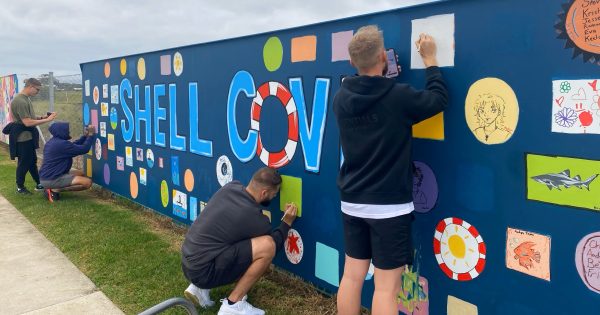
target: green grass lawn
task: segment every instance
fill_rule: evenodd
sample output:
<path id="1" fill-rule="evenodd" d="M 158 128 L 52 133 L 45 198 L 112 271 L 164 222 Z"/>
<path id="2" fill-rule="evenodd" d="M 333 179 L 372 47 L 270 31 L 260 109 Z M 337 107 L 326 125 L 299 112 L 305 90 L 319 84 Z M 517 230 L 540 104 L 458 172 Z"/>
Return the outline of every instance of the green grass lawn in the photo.
<path id="1" fill-rule="evenodd" d="M 181 273 L 179 248 L 187 228 L 173 224 L 168 218 L 146 210 L 123 198 L 113 198 L 110 193 L 99 189 L 77 193 L 63 193 L 59 202 L 51 204 L 40 193 L 29 196 L 18 195 L 15 190 L 15 162 L 9 160 L 7 150 L 2 146 L 0 153 L 0 193 L 6 198 L 24 215 L 114 302 L 126 314 L 135 314 L 166 299 L 182 295 L 188 284 Z M 335 299 L 322 295 L 314 288 L 276 269 L 259 281 L 249 294 L 250 302 L 272 314 L 335 314 Z M 218 304 L 210 310 L 200 310 L 200 314 L 217 314 L 219 301 L 229 293 L 231 286 L 226 286 L 212 290 L 211 296 Z M 33 189 L 34 184 L 28 175 L 26 186 Z M 165 314 L 187 314 L 182 309 Z"/>

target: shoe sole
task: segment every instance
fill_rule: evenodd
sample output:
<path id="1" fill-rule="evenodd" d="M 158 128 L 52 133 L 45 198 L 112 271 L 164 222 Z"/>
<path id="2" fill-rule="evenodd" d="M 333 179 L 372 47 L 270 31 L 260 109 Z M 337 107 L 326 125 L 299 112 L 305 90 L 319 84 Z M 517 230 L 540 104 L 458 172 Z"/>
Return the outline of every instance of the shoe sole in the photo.
<path id="1" fill-rule="evenodd" d="M 213 306 L 214 306 L 215 303 L 213 302 L 210 304 L 204 305 L 200 304 L 200 302 L 196 296 L 190 292 L 188 291 L 184 291 L 184 295 L 186 299 L 190 300 L 196 307 L 205 308 L 209 308 Z"/>
<path id="2" fill-rule="evenodd" d="M 226 310 L 221 310 L 221 308 L 217 314 L 218 315 L 239 315 L 239 312 L 232 311 Z M 260 314 L 267 314 L 264 312 Z M 251 313 L 254 314 L 259 314 L 257 313 Z"/>
<path id="3" fill-rule="evenodd" d="M 186 299 L 190 300 L 196 307 L 202 307 L 199 302 L 199 301 L 195 295 L 188 291 L 184 291 L 184 295 Z"/>

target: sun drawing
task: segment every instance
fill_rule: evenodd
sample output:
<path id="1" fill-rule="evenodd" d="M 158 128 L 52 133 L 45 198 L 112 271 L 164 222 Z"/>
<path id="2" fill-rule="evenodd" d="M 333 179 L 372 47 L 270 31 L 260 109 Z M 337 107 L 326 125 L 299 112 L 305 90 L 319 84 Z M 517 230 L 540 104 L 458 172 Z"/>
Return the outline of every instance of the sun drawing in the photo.
<path id="1" fill-rule="evenodd" d="M 563 11 L 558 15 L 559 21 L 555 24 L 555 28 L 558 34 L 557 38 L 565 40 L 565 49 L 573 48 L 573 53 L 572 58 L 574 59 L 582 54 L 584 62 L 600 63 L 600 25 L 597 21 L 600 10 L 600 2 L 587 0 L 574 0 L 562 5 Z"/>
<path id="2" fill-rule="evenodd" d="M 434 252 L 436 259 L 442 270 L 447 276 L 455 280 L 462 281 L 467 281 L 476 278 L 483 270 L 485 265 L 486 253 L 485 244 L 477 229 L 462 219 L 449 217 L 443 220 L 438 223 L 434 237 Z"/>

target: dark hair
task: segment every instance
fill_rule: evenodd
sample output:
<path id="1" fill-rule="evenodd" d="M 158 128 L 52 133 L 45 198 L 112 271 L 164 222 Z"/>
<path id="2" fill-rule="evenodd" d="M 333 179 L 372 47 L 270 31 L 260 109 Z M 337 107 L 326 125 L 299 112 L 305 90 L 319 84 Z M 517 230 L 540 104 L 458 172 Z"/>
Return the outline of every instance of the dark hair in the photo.
<path id="1" fill-rule="evenodd" d="M 25 87 L 30 86 L 40 86 L 42 85 L 40 81 L 38 79 L 34 78 L 29 78 L 24 81 L 25 83 Z"/>
<path id="2" fill-rule="evenodd" d="M 278 187 L 282 183 L 282 179 L 280 175 L 277 170 L 267 167 L 263 167 L 254 173 L 252 178 L 252 182 L 257 185 L 265 188 L 274 189 Z"/>

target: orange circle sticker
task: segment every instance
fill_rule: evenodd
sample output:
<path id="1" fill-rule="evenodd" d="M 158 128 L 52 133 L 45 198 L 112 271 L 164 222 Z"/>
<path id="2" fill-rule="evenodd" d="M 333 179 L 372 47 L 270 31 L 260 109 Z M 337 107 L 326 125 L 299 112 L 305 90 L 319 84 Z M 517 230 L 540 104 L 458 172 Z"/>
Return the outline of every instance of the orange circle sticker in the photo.
<path id="1" fill-rule="evenodd" d="M 99 99 L 100 95 L 99 94 L 99 90 L 98 86 L 95 86 L 93 90 L 93 98 L 94 104 L 98 105 L 97 104 L 99 103 Z"/>
<path id="2" fill-rule="evenodd" d="M 104 74 L 107 79 L 110 75 L 110 63 L 108 61 L 105 63 L 104 70 Z"/>
<path id="3" fill-rule="evenodd" d="M 135 172 L 131 172 L 130 179 L 130 193 L 133 199 L 137 198 L 138 194 L 138 183 L 137 176 Z"/>
<path id="4" fill-rule="evenodd" d="M 194 176 L 191 170 L 189 169 L 188 168 L 185 172 L 184 177 L 184 181 L 186 189 L 190 192 L 193 190 L 194 186 Z"/>

